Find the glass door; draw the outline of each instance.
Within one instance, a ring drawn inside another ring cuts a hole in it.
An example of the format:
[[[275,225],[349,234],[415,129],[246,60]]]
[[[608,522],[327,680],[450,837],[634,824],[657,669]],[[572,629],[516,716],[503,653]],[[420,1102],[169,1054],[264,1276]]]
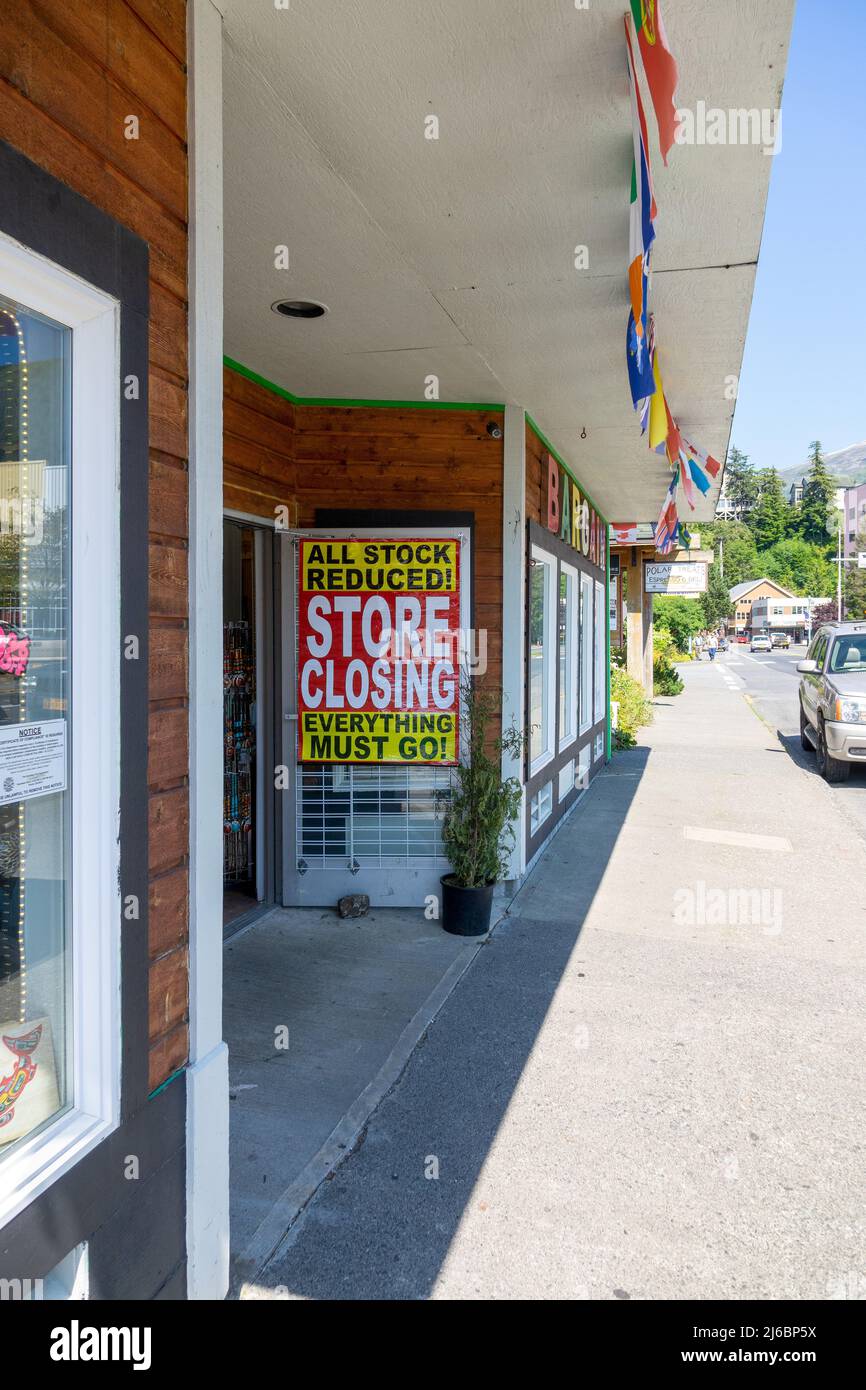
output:
[[[266,677],[267,613],[265,574],[267,537],[263,529],[231,520],[224,521],[223,622],[224,801],[223,918],[225,932],[235,929],[241,919],[269,899],[267,837],[270,809],[265,796],[268,760],[267,713],[270,703]]]
[[[447,765],[424,764],[305,762],[298,759],[298,653],[298,538],[282,536],[284,710],[282,760],[289,772],[283,820],[283,901],[285,905],[333,905],[345,893],[368,893],[374,906],[423,906],[426,895],[441,893],[439,878],[449,870],[441,839],[442,799],[449,794],[452,773]],[[363,528],[356,533],[328,531],[327,538],[375,537],[457,539],[460,556],[460,627],[467,634],[470,623],[470,544],[468,528],[428,528],[420,521],[412,530]]]

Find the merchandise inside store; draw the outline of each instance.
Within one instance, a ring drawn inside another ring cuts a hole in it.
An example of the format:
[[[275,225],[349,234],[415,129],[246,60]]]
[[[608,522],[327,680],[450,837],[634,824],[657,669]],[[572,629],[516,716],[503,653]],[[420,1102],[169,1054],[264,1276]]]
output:
[[[224,524],[223,609],[224,814],[223,819],[223,927],[230,927],[262,901],[264,890],[261,857],[261,830],[259,806],[260,733],[257,696],[260,684],[260,615],[258,610],[261,566],[257,529],[227,520]]]

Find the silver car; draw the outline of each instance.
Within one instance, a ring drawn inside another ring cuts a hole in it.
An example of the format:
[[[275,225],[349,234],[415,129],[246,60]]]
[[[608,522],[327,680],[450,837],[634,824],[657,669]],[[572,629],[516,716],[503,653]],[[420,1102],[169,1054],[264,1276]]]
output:
[[[852,763],[866,762],[866,622],[842,622],[822,626],[814,636],[805,659],[798,663],[797,669],[801,677],[799,688],[801,745],[805,749],[813,749],[817,752],[818,769],[828,782],[834,783],[846,780]]]

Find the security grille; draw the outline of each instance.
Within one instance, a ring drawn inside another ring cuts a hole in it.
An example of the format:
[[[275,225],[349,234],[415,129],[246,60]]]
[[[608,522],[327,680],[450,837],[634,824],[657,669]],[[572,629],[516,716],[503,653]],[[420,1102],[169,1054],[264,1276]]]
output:
[[[297,839],[299,872],[348,866],[352,871],[369,867],[396,867],[399,862],[425,861],[432,865],[445,864],[441,835],[442,818],[450,791],[449,768],[380,765],[366,766],[326,764],[301,765],[297,769]]]

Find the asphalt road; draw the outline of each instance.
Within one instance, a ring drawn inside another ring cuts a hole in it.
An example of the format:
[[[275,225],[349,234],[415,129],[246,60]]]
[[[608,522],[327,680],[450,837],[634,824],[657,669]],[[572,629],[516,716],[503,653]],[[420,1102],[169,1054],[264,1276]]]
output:
[[[735,644],[729,651],[716,657],[716,663],[733,681],[761,718],[776,734],[782,746],[798,765],[817,774],[814,754],[801,750],[799,736],[798,675],[796,666],[806,655],[806,645],[792,647],[788,652],[751,653],[746,645]],[[859,835],[866,839],[866,767],[852,767],[849,781],[831,789],[839,806]]]

